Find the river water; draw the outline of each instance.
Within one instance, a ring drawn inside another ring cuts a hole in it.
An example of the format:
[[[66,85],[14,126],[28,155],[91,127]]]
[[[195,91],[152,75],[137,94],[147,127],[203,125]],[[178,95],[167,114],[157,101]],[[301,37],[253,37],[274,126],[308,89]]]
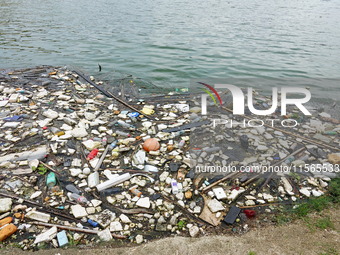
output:
[[[36,65],[74,65],[92,74],[98,73],[98,62],[102,67],[102,72],[109,74],[115,71],[126,73],[148,80],[159,86],[187,87],[191,78],[238,78],[242,77],[255,78],[339,78],[340,62],[340,1],[336,0],[325,1],[321,0],[197,0],[193,1],[175,0],[170,1],[158,0],[95,0],[84,0],[80,1],[68,0],[0,0],[0,68],[17,67],[28,67]],[[330,85],[323,82],[312,86],[312,93],[320,97],[331,98],[339,94],[339,83],[335,82]]]

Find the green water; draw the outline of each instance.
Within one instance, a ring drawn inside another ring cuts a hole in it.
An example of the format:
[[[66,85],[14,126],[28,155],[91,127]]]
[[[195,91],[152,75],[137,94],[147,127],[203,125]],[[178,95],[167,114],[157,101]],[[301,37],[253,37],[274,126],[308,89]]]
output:
[[[240,77],[260,78],[275,77],[286,78],[290,77],[307,78],[313,77],[324,78],[339,78],[340,62],[340,1],[336,0],[325,1],[319,0],[217,0],[193,1],[175,0],[171,1],[157,0],[132,1],[114,0],[84,0],[80,1],[68,0],[0,0],[0,68],[15,67],[25,67],[44,64],[53,65],[74,65],[92,74],[97,74],[98,62],[106,73],[117,71],[143,78],[163,87],[173,86],[186,87],[192,78],[215,77],[213,78]],[[313,93],[319,96],[332,97],[338,93],[339,85],[312,85]]]

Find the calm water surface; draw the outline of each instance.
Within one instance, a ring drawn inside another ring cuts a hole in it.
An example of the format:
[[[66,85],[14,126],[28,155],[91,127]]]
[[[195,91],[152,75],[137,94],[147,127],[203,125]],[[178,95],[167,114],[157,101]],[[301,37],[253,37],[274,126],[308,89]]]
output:
[[[158,0],[129,1],[117,0],[84,0],[80,1],[68,0],[0,0],[0,68],[15,67],[25,67],[44,64],[53,65],[75,65],[92,74],[98,71],[97,63],[101,63],[104,72],[118,71],[131,74],[152,81],[157,85],[186,87],[191,78],[212,77],[220,78],[261,77],[339,78],[340,62],[340,0],[287,0],[283,1],[271,0],[197,0],[193,1],[175,0],[170,1]],[[331,97],[338,93],[339,85],[315,85],[312,91],[320,96]]]

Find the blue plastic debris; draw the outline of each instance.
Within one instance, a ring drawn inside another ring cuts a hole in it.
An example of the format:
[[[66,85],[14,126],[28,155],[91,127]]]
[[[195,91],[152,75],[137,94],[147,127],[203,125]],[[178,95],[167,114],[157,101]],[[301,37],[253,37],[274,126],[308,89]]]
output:
[[[2,120],[10,122],[13,121],[20,121],[24,119],[24,116],[22,115],[15,115],[12,117],[7,117]]]
[[[90,225],[94,227],[98,227],[99,225],[100,224],[90,219],[87,220],[89,221],[87,221]]]
[[[132,112],[127,115],[131,118],[135,118],[139,116],[140,114],[137,112]]]
[[[69,240],[68,242],[68,236],[67,238],[66,231],[64,230],[58,233],[57,234],[57,238],[59,246],[60,247],[62,247],[68,244]]]

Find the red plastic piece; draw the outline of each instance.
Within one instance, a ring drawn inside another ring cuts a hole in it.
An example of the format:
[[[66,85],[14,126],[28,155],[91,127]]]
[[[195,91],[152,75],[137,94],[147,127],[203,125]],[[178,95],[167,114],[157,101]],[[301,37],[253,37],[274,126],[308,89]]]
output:
[[[252,218],[256,216],[256,211],[252,210],[244,210],[244,212],[248,218]]]
[[[94,149],[88,154],[87,159],[87,160],[91,160],[91,159],[95,158],[99,151],[98,149]]]

